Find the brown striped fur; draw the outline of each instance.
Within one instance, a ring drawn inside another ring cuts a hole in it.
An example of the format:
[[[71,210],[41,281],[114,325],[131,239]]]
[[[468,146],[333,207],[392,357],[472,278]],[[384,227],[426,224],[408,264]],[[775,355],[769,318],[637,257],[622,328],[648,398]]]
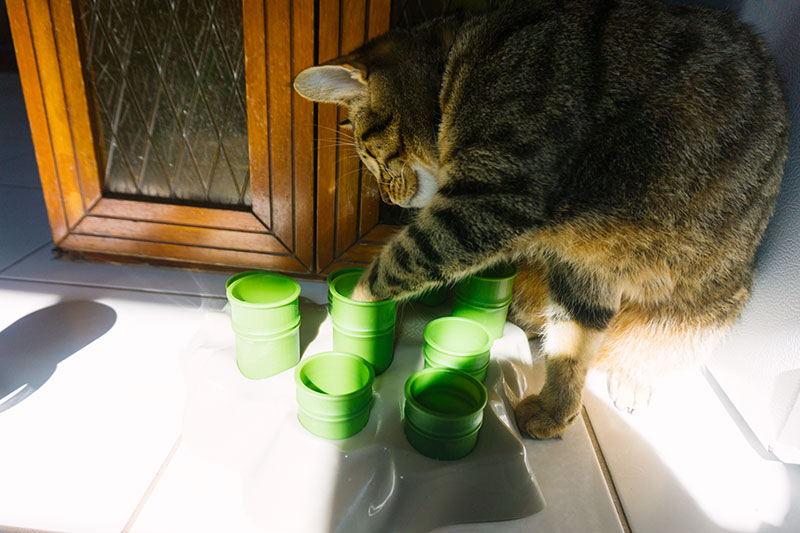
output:
[[[755,273],[755,251],[771,215],[785,160],[788,131],[785,103],[774,66],[759,37],[726,14],[703,8],[668,6],[654,0],[522,0],[505,2],[487,13],[472,17],[450,16],[410,29],[396,29],[328,65],[306,69],[295,81],[296,90],[310,99],[347,105],[359,156],[378,179],[385,200],[422,209],[371,265],[357,289],[358,299],[407,298],[427,289],[454,282],[499,260],[514,260],[519,267],[510,319],[543,340],[548,372],[543,391],[522,401],[516,411],[519,428],[538,439],[559,436],[579,412],[586,370],[596,363],[610,370],[610,391],[618,406],[629,410],[648,402],[652,381],[669,370],[700,362],[736,320],[749,296]]]

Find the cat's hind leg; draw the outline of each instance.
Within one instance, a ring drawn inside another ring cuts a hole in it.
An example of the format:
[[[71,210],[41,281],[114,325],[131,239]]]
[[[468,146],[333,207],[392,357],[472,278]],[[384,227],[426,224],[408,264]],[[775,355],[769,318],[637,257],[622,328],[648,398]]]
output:
[[[545,269],[543,263],[535,261],[521,260],[516,263],[519,272],[514,283],[513,295],[509,310],[509,321],[515,324],[524,330],[529,338],[537,337],[543,334],[546,318],[546,311],[548,303],[548,287],[545,275]]]
[[[633,304],[625,304],[608,326],[607,333],[599,349],[595,366],[608,372],[608,392],[616,407],[622,411],[632,413],[648,406],[659,383],[665,377],[685,369],[699,367],[729,329],[729,323],[715,323],[682,317],[675,313],[666,313],[662,310],[649,309]]]
[[[589,273],[578,271],[575,266],[564,263],[547,265],[547,279],[549,294],[542,347],[546,360],[545,383],[539,394],[528,396],[515,407],[515,415],[519,429],[537,439],[547,439],[561,436],[579,413],[582,405],[582,395],[587,373],[594,360],[606,334],[605,330],[615,314],[619,299],[615,292]]]

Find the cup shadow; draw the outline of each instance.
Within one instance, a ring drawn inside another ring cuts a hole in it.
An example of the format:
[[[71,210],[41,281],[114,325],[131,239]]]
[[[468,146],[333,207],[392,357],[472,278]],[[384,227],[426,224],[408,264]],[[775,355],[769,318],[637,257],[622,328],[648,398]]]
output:
[[[24,400],[45,384],[55,371],[58,364],[103,335],[116,323],[117,313],[109,306],[92,301],[77,301],[61,302],[29,314],[19,319],[0,332],[0,412],[10,409]]]

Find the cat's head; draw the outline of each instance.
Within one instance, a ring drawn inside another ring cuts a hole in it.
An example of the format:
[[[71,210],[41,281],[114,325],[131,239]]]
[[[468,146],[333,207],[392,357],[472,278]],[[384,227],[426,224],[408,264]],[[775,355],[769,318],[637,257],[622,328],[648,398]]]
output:
[[[444,19],[411,29],[395,30],[369,42],[353,52],[318,66],[307,68],[295,78],[294,87],[298,93],[309,100],[346,106],[348,110],[348,119],[357,151],[366,168],[376,177],[383,201],[406,207],[422,207],[430,201],[438,187],[436,176],[438,169],[437,135],[440,118],[439,105],[439,91],[444,65],[454,31],[454,23]]]

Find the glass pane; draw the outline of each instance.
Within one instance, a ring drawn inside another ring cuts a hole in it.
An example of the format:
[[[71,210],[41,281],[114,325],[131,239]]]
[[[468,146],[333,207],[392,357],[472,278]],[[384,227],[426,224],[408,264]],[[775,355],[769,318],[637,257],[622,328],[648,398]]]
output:
[[[88,60],[93,72],[105,148],[105,190],[111,193],[239,206],[250,206],[249,155],[247,137],[242,15],[240,2],[228,0],[82,0],[83,18],[87,25]]]

